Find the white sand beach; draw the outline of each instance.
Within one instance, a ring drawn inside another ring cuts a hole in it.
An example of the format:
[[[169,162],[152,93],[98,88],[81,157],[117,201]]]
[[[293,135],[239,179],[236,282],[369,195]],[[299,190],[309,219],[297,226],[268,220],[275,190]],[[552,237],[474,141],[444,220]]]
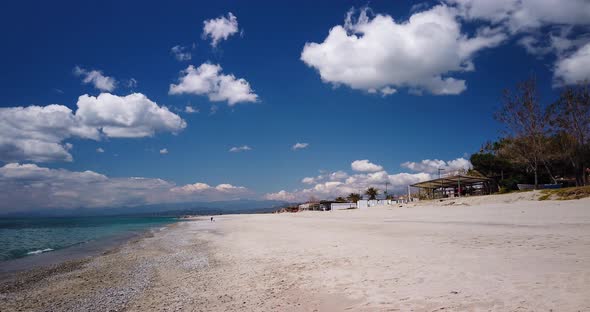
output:
[[[80,310],[153,311],[504,311],[590,311],[590,199],[567,201],[536,201],[531,192],[464,199],[435,203],[325,212],[218,216],[213,223],[204,218],[177,224],[106,254],[62,268],[21,274],[16,280],[2,281],[0,292],[1,311]]]

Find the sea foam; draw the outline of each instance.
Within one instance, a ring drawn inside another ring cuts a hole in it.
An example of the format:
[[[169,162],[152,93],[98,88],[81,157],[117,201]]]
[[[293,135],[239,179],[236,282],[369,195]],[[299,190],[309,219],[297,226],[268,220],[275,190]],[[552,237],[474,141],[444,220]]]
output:
[[[47,248],[45,249],[32,251],[27,253],[27,255],[32,255],[39,254],[50,251],[52,251],[55,249]]]

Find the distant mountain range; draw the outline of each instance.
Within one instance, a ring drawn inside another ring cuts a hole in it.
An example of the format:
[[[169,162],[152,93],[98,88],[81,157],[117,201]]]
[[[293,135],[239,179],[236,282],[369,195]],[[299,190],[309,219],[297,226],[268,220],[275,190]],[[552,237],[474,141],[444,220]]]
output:
[[[148,205],[129,207],[82,208],[68,209],[39,209],[20,212],[5,213],[5,214],[0,213],[0,217],[36,217],[81,216],[98,216],[121,215],[141,215],[164,216],[199,215],[208,215],[231,214],[272,212],[290,204],[288,202],[268,200],[233,200],[231,201],[199,202]]]

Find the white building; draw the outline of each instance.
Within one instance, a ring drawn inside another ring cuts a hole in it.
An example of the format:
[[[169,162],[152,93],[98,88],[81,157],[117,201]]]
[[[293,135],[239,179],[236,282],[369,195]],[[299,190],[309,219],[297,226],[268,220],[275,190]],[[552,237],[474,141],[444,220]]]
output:
[[[305,204],[301,204],[298,206],[299,210],[309,210],[311,206],[311,203],[303,203]]]
[[[355,203],[331,203],[330,208],[331,210],[335,210],[352,209],[357,208],[357,204]]]
[[[395,201],[391,200],[359,200],[357,203],[357,208],[362,209],[375,206],[390,206],[395,204]]]

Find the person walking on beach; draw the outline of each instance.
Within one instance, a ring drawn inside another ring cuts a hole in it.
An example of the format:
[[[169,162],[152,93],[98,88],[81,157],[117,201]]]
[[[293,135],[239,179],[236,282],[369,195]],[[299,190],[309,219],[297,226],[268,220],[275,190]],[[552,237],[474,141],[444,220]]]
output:
[[[210,218],[211,222],[213,222],[213,217]]]

